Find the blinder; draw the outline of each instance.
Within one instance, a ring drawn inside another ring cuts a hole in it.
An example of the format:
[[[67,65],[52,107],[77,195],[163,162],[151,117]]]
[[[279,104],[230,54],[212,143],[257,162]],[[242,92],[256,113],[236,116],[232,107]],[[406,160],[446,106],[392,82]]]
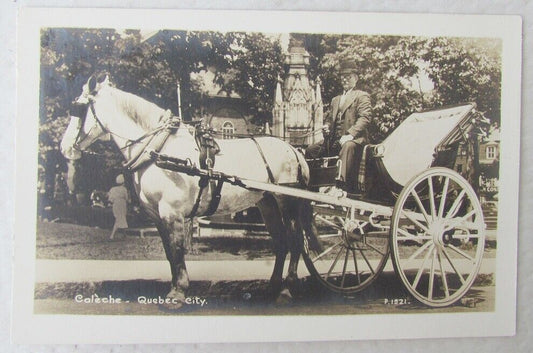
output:
[[[82,103],[75,101],[71,103],[70,115],[73,116],[79,117],[82,121],[84,121],[88,111],[89,103]]]
[[[75,142],[73,147],[80,152],[87,153],[87,152],[80,149],[79,146],[84,139],[88,136],[90,132],[86,134],[83,131],[83,127],[85,123],[89,108],[91,108],[91,112],[95,120],[95,125],[99,125],[102,130],[103,134],[109,134],[108,133],[96,114],[92,100],[89,98],[87,102],[80,102],[78,99],[71,103],[70,115],[74,116],[79,118],[78,132],[76,137]],[[93,128],[91,126],[91,131]]]

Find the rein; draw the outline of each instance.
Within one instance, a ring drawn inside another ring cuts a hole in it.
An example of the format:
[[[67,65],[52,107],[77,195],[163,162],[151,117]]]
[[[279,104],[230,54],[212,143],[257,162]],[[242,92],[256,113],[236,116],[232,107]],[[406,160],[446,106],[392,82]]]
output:
[[[119,150],[124,150],[141,142],[147,138],[155,135],[161,131],[168,128],[176,128],[180,125],[181,119],[172,117],[171,115],[163,121],[163,123],[156,128],[152,130],[133,140],[125,137],[113,132],[109,131],[103,124],[96,113],[93,99],[89,99],[88,105],[94,118],[96,122],[100,127],[104,133],[107,133],[113,136],[123,139],[127,141],[123,147],[119,147]],[[97,155],[104,156],[104,154],[88,151],[84,151],[80,150],[80,152],[91,155]],[[90,131],[80,141],[76,141],[76,145],[82,142],[85,137],[89,135]],[[81,133],[81,127],[77,139],[78,140]]]

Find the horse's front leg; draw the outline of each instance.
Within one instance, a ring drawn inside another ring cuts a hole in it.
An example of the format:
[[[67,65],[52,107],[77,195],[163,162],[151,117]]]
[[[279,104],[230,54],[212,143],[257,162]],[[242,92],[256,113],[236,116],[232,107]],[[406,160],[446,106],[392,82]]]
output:
[[[186,249],[185,244],[186,240],[185,223],[183,217],[177,217],[171,221],[165,219],[157,226],[162,240],[165,252],[171,268],[172,277],[170,290],[166,297],[172,302],[171,308],[177,309],[181,307],[185,301],[185,294],[189,286],[189,280],[184,258]]]
[[[286,231],[282,219],[282,215],[278,204],[276,200],[273,196],[266,194],[264,198],[260,200],[257,205],[261,213],[267,229],[273,240],[273,244],[275,255],[275,265],[270,280],[270,289],[272,298],[274,299],[278,297],[281,291],[282,287],[283,268],[288,250],[286,244]]]
[[[288,239],[290,255],[290,259],[286,281],[287,281],[287,286],[293,298],[299,298],[302,296],[303,292],[302,284],[298,277],[297,273],[299,261],[303,245],[303,232],[298,219],[293,218],[290,221],[288,232]]]

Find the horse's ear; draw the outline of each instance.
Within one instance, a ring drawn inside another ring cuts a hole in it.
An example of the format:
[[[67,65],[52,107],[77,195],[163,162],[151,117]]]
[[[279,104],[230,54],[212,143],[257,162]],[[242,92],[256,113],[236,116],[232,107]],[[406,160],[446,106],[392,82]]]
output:
[[[103,73],[99,73],[96,78],[98,84],[101,84],[108,81],[109,79],[109,74],[108,76],[107,72],[101,72]]]
[[[87,86],[88,88],[91,93],[95,91],[97,83],[97,81],[94,75],[91,75],[88,80],[87,82]]]

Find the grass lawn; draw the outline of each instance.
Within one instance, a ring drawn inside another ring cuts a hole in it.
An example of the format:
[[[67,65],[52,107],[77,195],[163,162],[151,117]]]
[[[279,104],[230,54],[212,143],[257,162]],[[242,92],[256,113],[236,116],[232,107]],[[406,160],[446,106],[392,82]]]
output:
[[[147,236],[143,238],[118,234],[114,240],[109,240],[110,230],[66,223],[37,222],[36,254],[38,259],[73,259],[84,260],[88,259],[101,260],[166,260],[160,236]],[[186,254],[186,260],[223,260],[265,258],[273,258],[271,238],[267,236],[257,236],[228,237],[218,236],[196,238],[192,239],[197,254]]]

